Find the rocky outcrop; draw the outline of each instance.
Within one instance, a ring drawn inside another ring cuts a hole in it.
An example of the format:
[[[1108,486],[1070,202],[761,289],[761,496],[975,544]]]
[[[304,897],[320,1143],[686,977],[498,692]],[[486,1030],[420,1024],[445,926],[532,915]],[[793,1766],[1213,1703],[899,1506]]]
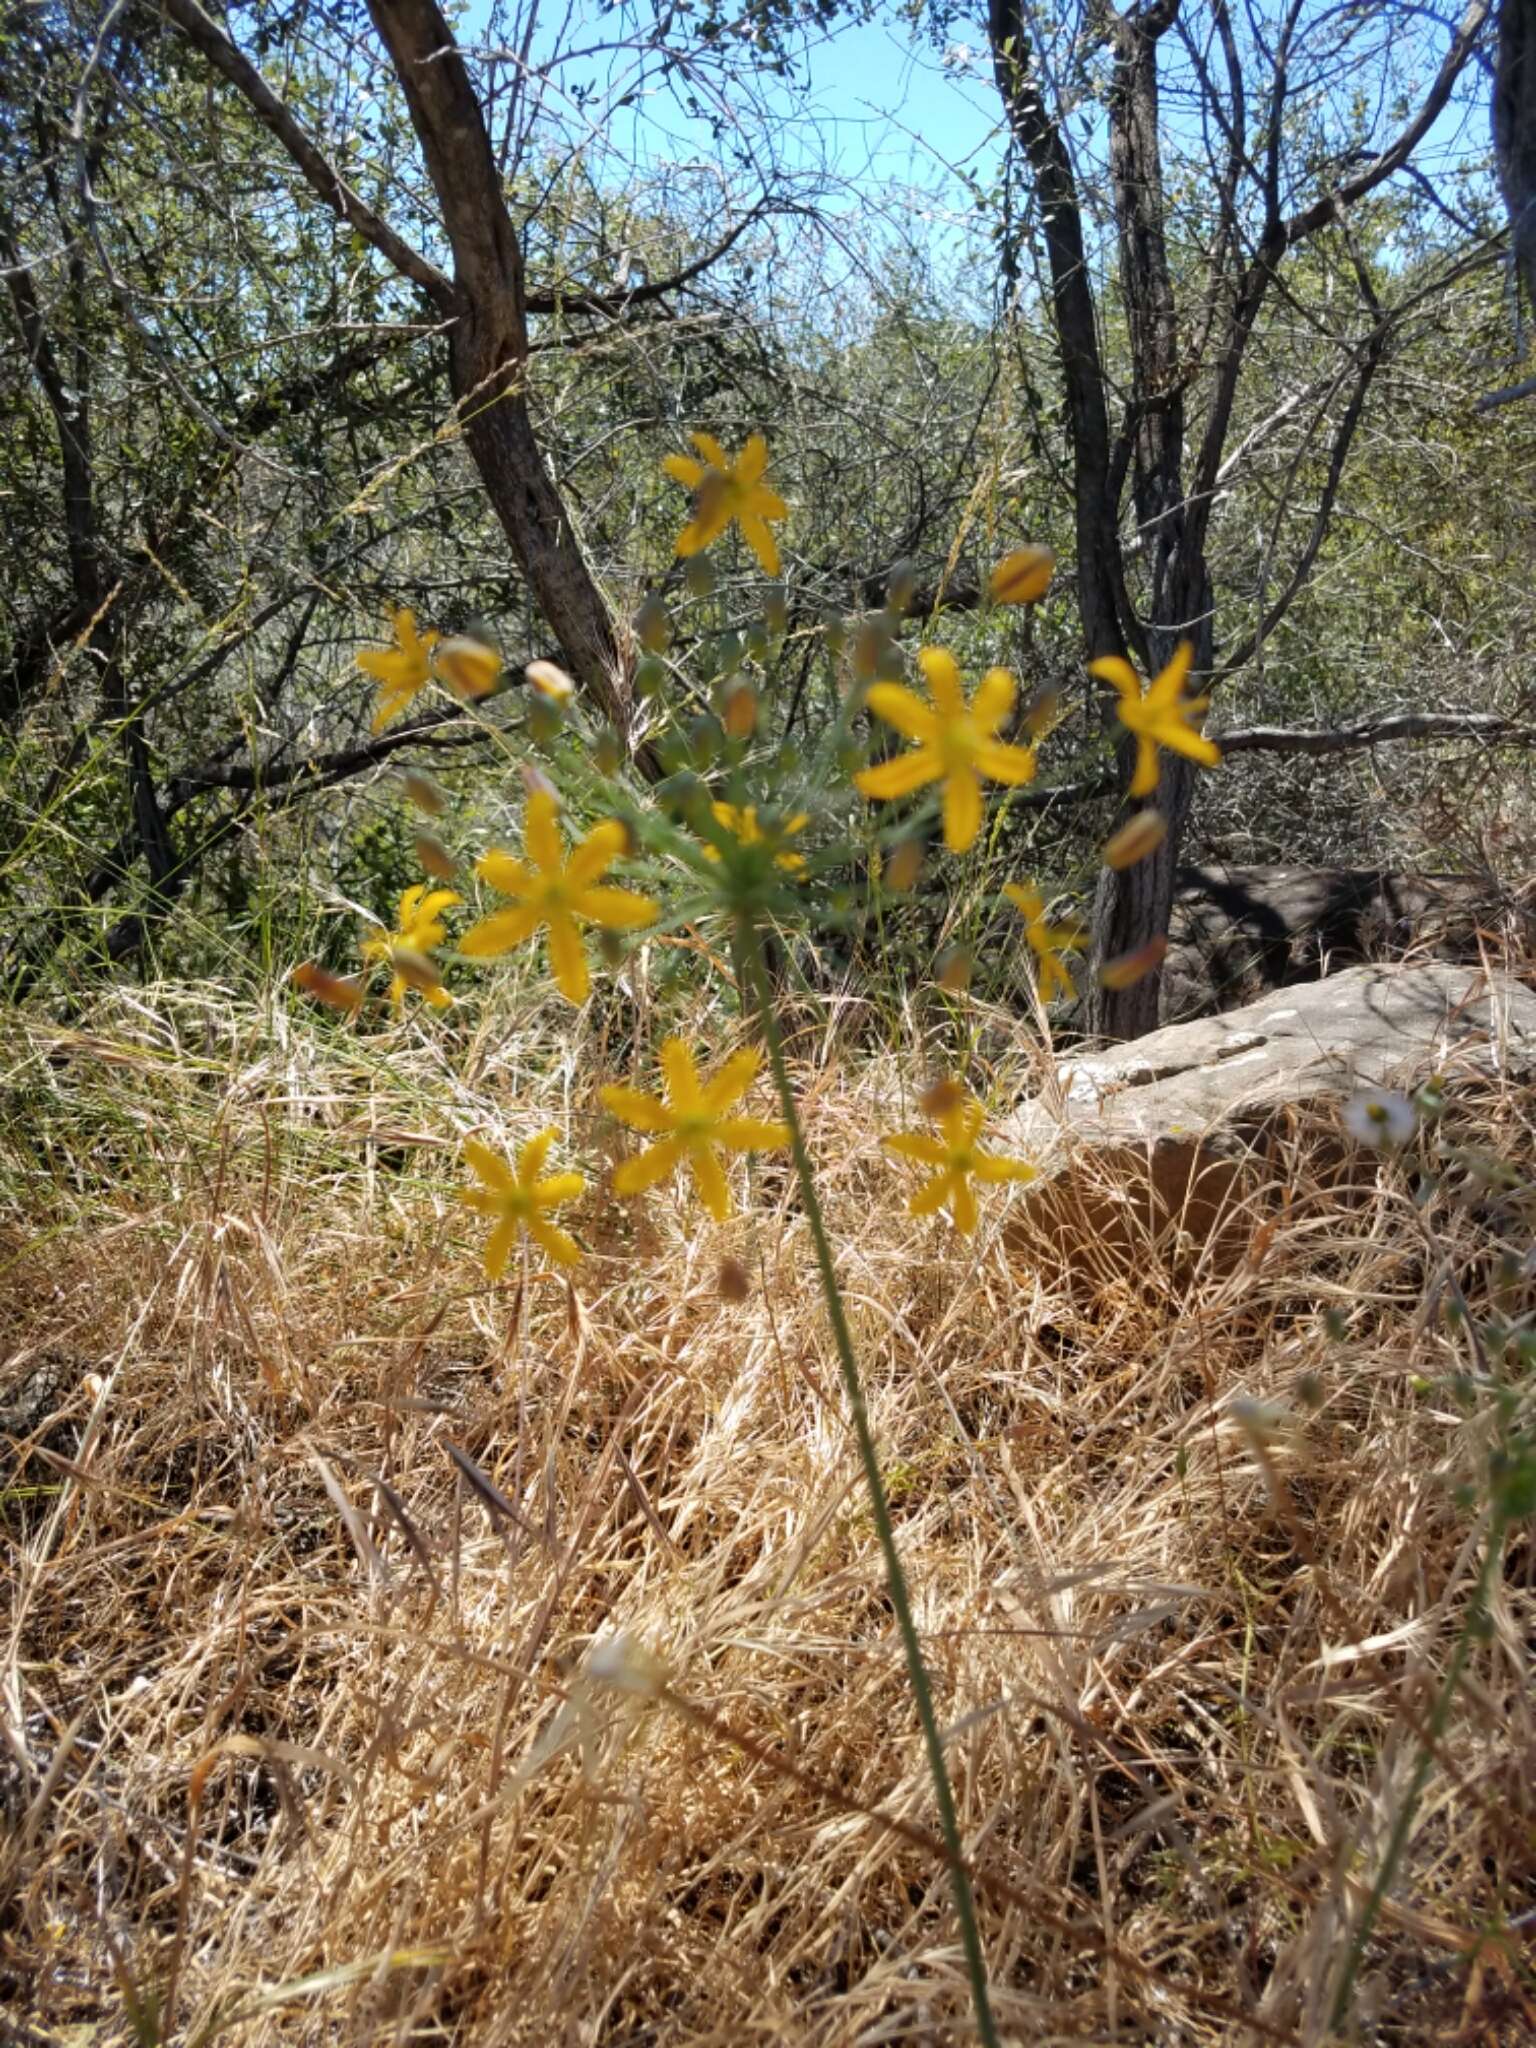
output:
[[[1044,1242],[1073,1264],[1124,1267],[1175,1236],[1211,1267],[1229,1264],[1253,1233],[1243,1200],[1266,1172],[1266,1154],[1280,1121],[1371,1084],[1409,1086],[1435,1071],[1449,1090],[1474,1075],[1536,1073],[1536,993],[1513,980],[1446,963],[1362,966],[1284,991],[1220,1016],[1169,1026],[1125,1046],[1064,1060],[1049,1091],[1015,1113],[1006,1147],[1042,1164],[1045,1173],[1016,1210],[1009,1241],[1022,1253]]]
[[[1506,892],[1491,875],[1412,874],[1379,870],[1209,864],[1179,869],[1170,926],[1170,948],[1163,974],[1162,1016],[1169,1022],[1207,1015],[1352,965],[1403,956],[1411,950],[1426,957],[1467,961],[1479,958],[1479,934],[1519,928],[1536,941],[1536,892]]]

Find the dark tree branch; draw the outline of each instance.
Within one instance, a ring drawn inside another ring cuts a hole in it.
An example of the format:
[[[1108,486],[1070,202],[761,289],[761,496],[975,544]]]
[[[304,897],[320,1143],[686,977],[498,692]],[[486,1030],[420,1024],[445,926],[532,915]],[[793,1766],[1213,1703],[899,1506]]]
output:
[[[1404,166],[1446,106],[1456,82],[1471,57],[1490,13],[1490,0],[1470,0],[1437,75],[1416,115],[1390,144],[1353,177],[1283,224],[1284,245],[1290,248],[1339,218],[1347,209]]]
[[[532,316],[561,312],[619,317],[632,306],[666,297],[686,286],[721,260],[754,222],[762,218],[762,209],[756,206],[719,242],[703,256],[668,277],[621,290],[604,293],[550,290],[524,294],[524,311]]]
[[[338,173],[284,103],[267,84],[257,68],[195,0],[164,0],[167,13],[194,47],[239,90],[258,117],[282,145],[322,201],[379,252],[399,274],[416,284],[443,312],[456,311],[456,296],[452,282],[370,209]]]
[[[1211,734],[1226,756],[1248,753],[1324,757],[1410,740],[1477,739],[1495,745],[1536,746],[1536,725],[1493,713],[1403,711],[1373,715],[1350,726],[1305,728],[1253,727]]]
[[[1068,429],[1072,445],[1080,609],[1089,656],[1125,653],[1114,510],[1109,494],[1110,442],[1105,379],[1098,338],[1096,306],[1086,256],[1080,203],[1065,138],[1046,104],[1034,65],[1028,22],[1022,0],[989,0],[989,31],[995,75],[1012,131],[1031,165],[1051,276],[1053,321],[1065,389]]]

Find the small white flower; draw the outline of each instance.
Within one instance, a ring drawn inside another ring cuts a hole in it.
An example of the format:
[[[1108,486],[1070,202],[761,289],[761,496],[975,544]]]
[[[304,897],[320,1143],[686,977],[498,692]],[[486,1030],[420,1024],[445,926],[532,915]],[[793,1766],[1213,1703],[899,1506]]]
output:
[[[1390,1090],[1373,1088],[1364,1090],[1349,1099],[1342,1108],[1341,1115],[1345,1128],[1361,1144],[1383,1149],[1395,1149],[1407,1143],[1413,1136],[1418,1121],[1414,1105],[1403,1094]]]
[[[668,1673],[662,1661],[637,1640],[624,1632],[604,1638],[594,1645],[588,1657],[587,1669],[590,1679],[627,1692],[654,1696],[666,1682]]]

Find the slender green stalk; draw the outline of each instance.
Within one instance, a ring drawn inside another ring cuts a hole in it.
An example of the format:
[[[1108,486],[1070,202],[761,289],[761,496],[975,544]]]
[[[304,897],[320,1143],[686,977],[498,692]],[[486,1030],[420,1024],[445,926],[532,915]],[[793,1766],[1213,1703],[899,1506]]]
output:
[[[1356,1981],[1372,1933],[1402,1857],[1433,1758],[1448,1725],[1450,1713],[1486,1605],[1494,1571],[1502,1555],[1505,1521],[1497,1512],[1492,1518],[1481,1571],[1467,1608],[1449,1665],[1436,1698],[1410,1781],[1394,1821],[1379,1870],[1366,1901],[1331,2010],[1330,2028],[1340,2032],[1346,2023]]]
[[[765,972],[757,927],[743,918],[738,926],[741,950],[766,1041],[785,1122],[789,1127],[798,1182],[813,1240],[824,1295],[887,1576],[888,1589],[902,1641],[911,1687],[919,1714],[949,1865],[979,2033],[986,2048],[1000,2048],[988,1996],[985,1963],[932,1693],[912,1613],[846,1315]]]

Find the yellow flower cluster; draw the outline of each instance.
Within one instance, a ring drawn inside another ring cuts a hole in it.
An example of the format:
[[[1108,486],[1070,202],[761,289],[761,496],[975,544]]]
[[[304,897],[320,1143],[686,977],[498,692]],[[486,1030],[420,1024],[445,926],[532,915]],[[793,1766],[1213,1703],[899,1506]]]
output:
[[[413,610],[402,606],[392,613],[393,648],[363,650],[355,657],[357,666],[380,684],[379,699],[371,729],[378,735],[411,704],[434,677],[461,699],[478,699],[493,691],[504,667],[496,649],[465,634],[445,638],[432,629],[419,634]]]
[[[749,1047],[729,1055],[712,1074],[701,1076],[687,1044],[671,1036],[659,1048],[663,1090],[656,1095],[629,1084],[608,1084],[598,1090],[600,1102],[616,1119],[654,1141],[619,1163],[612,1173],[612,1187],[621,1197],[639,1196],[686,1166],[706,1212],[718,1223],[729,1219],[733,1205],[721,1155],[782,1150],[792,1142],[786,1123],[741,1114],[737,1107],[759,1073],[759,1054]],[[910,1215],[925,1218],[947,1207],[956,1231],[970,1236],[979,1220],[972,1180],[987,1184],[1029,1181],[1036,1171],[1027,1161],[992,1152],[979,1143],[986,1116],[983,1105],[959,1084],[945,1081],[923,1098],[941,1135],[904,1131],[881,1140],[885,1150],[931,1168],[930,1175],[907,1204]],[[492,1281],[501,1275],[520,1232],[526,1232],[558,1265],[575,1265],[582,1253],[570,1235],[547,1220],[545,1212],[578,1198],[586,1188],[583,1176],[573,1173],[542,1177],[555,1132],[545,1129],[520,1149],[515,1169],[478,1140],[464,1140],[464,1156],[480,1183],[461,1194],[464,1205],[496,1220],[484,1250],[484,1269]]]
[[[877,659],[854,664],[867,683],[862,705],[909,745],[852,773],[855,789],[876,803],[939,787],[945,848],[964,855],[982,832],[987,784],[1019,788],[1037,775],[1039,742],[1056,718],[1060,700],[1052,691],[1017,721],[1024,745],[1006,736],[1015,725],[1018,686],[1008,669],[991,667],[968,695],[955,655],[940,645],[918,648],[923,694],[890,677],[902,615],[912,605],[916,573],[904,568],[876,625]],[[605,879],[635,849],[628,826],[608,817],[568,847],[553,790],[530,770],[521,855],[493,846],[475,862],[476,877],[506,903],[472,922],[457,944],[463,958],[489,960],[543,936],[554,984],[569,1003],[584,1004],[592,986],[584,931],[622,935],[654,924],[662,913],[655,899]],[[702,1075],[687,1044],[671,1035],[659,1047],[660,1091],[614,1082],[598,1089],[602,1107],[649,1142],[613,1169],[616,1194],[636,1197],[686,1167],[706,1212],[719,1222],[731,1214],[728,1157],[783,1149],[793,1141],[786,1123],[743,1113],[742,1102],[758,1075],[759,1054],[745,1048]],[[663,470],[693,493],[693,510],[675,545],[695,592],[711,588],[713,572],[700,558],[733,524],[767,576],[781,570],[774,528],[789,508],[767,481],[767,442],[754,432],[733,460],[711,434],[692,434],[696,457],[668,455]],[[524,1234],[558,1266],[574,1266],[582,1250],[550,1217],[586,1190],[581,1173],[545,1173],[558,1133],[548,1128],[524,1143],[511,1163],[472,1137],[463,1152],[476,1180],[461,1199],[493,1223],[483,1256],[488,1277],[499,1278]],[[957,1231],[969,1236],[979,1220],[974,1186],[1029,1181],[1031,1165],[983,1146],[984,1106],[958,1082],[941,1082],[922,1098],[935,1130],[899,1132],[881,1140],[888,1152],[928,1169],[908,1208],[915,1217],[947,1210]],[[774,899],[775,869],[801,881],[812,871],[802,845],[810,814],[761,812],[755,804],[711,798],[688,860],[715,863],[714,892],[744,930]],[[1213,766],[1221,755],[1197,724],[1208,700],[1184,695],[1194,650],[1184,641],[1147,688],[1118,655],[1090,662],[1090,672],[1115,686],[1118,719],[1137,744],[1129,795],[1143,798],[1158,787],[1160,748]],[[380,685],[373,730],[380,733],[434,680],[463,700],[488,695],[502,675],[501,657],[481,640],[421,630],[404,606],[392,614],[393,646],[359,652],[357,665]],[[400,895],[394,929],[371,928],[361,945],[365,962],[387,968],[394,1007],[412,990],[437,1010],[452,1004],[435,957],[448,940],[445,913],[465,901],[457,889],[421,882]],[[1006,883],[1002,893],[1020,914],[1043,1001],[1076,993],[1063,956],[1088,944],[1082,925],[1049,918],[1045,896],[1034,883]],[[996,603],[1033,605],[1047,597],[1056,565],[1050,550],[1026,545],[998,562],[988,585]],[[1114,869],[1148,857],[1167,835],[1161,815],[1144,807],[1107,843],[1103,859]],[[317,999],[350,1013],[365,1001],[362,985],[307,962],[294,979]],[[720,717],[736,761],[756,734],[758,696],[738,678]],[[635,631],[660,679],[671,629],[659,593],[642,604]],[[556,719],[575,691],[568,675],[551,662],[530,663],[527,681]],[[417,833],[417,853],[430,876],[457,879],[455,857],[431,833]],[[1125,986],[1159,958],[1155,944],[1102,970],[1109,986]],[[765,608],[758,647],[790,630],[783,590]],[[417,773],[407,791],[434,818],[447,803],[437,786]],[[889,861],[894,886],[902,848]]]

